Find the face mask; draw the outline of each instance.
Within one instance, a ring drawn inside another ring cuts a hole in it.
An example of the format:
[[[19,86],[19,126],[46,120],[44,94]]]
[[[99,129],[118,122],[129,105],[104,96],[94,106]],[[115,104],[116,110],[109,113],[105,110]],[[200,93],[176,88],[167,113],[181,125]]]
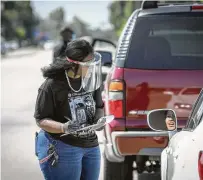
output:
[[[81,88],[82,88],[87,92],[92,92],[96,90],[101,87],[102,82],[102,78],[101,63],[101,55],[98,53],[92,53],[94,54],[89,57],[91,58],[86,58],[88,59],[82,62],[79,62],[71,59],[67,57],[67,60],[72,63],[74,63],[80,65],[81,71]],[[70,82],[69,79],[68,80],[67,78],[68,82]],[[67,75],[66,77],[68,78]],[[69,85],[71,86],[70,83]]]

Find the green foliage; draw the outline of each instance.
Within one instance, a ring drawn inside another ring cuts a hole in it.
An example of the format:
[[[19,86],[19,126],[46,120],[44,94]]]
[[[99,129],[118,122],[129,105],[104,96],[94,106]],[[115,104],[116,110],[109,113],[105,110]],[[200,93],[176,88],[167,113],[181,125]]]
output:
[[[124,9],[125,17],[125,18],[129,18],[133,11],[134,11],[133,6],[134,2],[132,1],[127,1]]]
[[[63,25],[64,25],[65,21],[65,12],[63,8],[64,7],[59,7],[55,9],[51,12],[50,13],[47,20],[46,21],[44,25],[42,23],[41,27],[48,30],[45,31],[49,31],[51,35],[54,39],[59,37],[60,36],[59,32]]]
[[[50,13],[49,17],[51,20],[63,23],[64,22],[64,18],[65,14],[64,9],[62,7],[58,7],[60,8],[57,8]]]
[[[126,23],[126,22],[132,13],[135,9],[137,1],[113,1],[109,7],[110,15],[109,19],[111,24],[113,24],[115,30],[118,37],[120,35]],[[136,7],[139,8],[140,6]]]
[[[19,38],[21,39],[25,38],[26,32],[24,28],[22,27],[17,27],[16,29],[16,33]]]
[[[90,30],[89,24],[86,22],[82,20],[76,16],[73,17],[73,22],[71,23],[71,27],[74,31],[76,33],[77,37],[86,36],[87,36],[91,35]]]
[[[9,21],[16,21],[19,17],[18,16],[18,12],[16,10],[12,9],[13,10],[6,10],[5,9],[4,14]]]
[[[32,39],[32,31],[38,22],[36,17],[33,12],[30,1],[2,1],[1,4],[3,8],[1,9],[2,21],[3,32],[2,35],[7,39],[14,39],[18,38],[18,39],[26,36],[27,39]]]

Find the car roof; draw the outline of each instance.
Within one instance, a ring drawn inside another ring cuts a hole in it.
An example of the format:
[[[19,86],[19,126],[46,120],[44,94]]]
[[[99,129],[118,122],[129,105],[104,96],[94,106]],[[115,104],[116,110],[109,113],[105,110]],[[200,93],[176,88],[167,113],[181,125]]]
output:
[[[147,8],[140,8],[139,10],[138,17],[149,15],[161,14],[176,13],[193,12],[192,7],[202,7],[202,8],[198,8],[193,11],[203,12],[203,4],[201,2],[200,4],[194,3],[184,3],[176,4],[173,2],[166,4],[157,5],[157,7],[150,7],[150,6]]]

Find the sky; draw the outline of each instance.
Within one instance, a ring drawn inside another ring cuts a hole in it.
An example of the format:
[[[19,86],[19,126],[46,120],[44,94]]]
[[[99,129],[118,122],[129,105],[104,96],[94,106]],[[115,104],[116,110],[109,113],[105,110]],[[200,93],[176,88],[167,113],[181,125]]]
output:
[[[56,8],[61,6],[65,9],[66,15],[65,13],[65,18],[66,22],[70,22],[73,16],[77,16],[82,20],[88,23],[93,28],[100,27],[107,28],[111,27],[111,26],[108,21],[109,14],[108,9],[108,7],[111,2],[110,0],[102,1],[83,1],[79,0],[71,1],[40,1],[32,0],[32,5],[37,13],[43,18],[47,17],[50,12]]]

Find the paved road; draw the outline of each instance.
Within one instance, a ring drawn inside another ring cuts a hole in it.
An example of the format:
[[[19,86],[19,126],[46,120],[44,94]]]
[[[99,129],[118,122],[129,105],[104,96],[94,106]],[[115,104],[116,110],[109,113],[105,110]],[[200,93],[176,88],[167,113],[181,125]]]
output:
[[[1,64],[2,76],[1,81],[2,79],[1,89],[2,93],[1,100],[1,126],[2,148],[1,150],[2,180],[42,180],[43,178],[41,174],[40,170],[38,166],[38,162],[34,154],[34,134],[36,130],[38,130],[33,117],[35,99],[37,95],[37,90],[40,85],[43,81],[43,77],[41,75],[40,68],[44,66],[49,64],[51,59],[52,54],[51,51],[39,51],[38,51],[29,55],[24,56],[24,55],[17,57],[13,56],[3,60]],[[99,133],[99,141],[102,142],[102,133]],[[102,174],[104,168],[101,168],[101,173],[100,180],[103,180]],[[104,145],[100,144],[101,151],[103,151],[103,146]],[[133,179],[136,180],[136,173]],[[102,161],[102,167],[103,165],[103,159]]]
[[[48,63],[48,59],[50,59],[50,53],[46,52],[38,52],[29,56],[20,56],[17,58],[14,56],[3,60],[1,65],[2,75],[2,85],[1,89],[2,93],[1,107],[2,139],[2,154],[1,158],[2,166],[2,180],[14,180],[12,179],[20,180],[28,179],[30,180],[43,179],[40,172],[38,167],[38,163],[34,155],[34,133],[37,128],[34,121],[33,116],[34,106],[35,100],[37,93],[37,89],[42,81],[43,79],[40,74],[40,67],[45,65]]]

